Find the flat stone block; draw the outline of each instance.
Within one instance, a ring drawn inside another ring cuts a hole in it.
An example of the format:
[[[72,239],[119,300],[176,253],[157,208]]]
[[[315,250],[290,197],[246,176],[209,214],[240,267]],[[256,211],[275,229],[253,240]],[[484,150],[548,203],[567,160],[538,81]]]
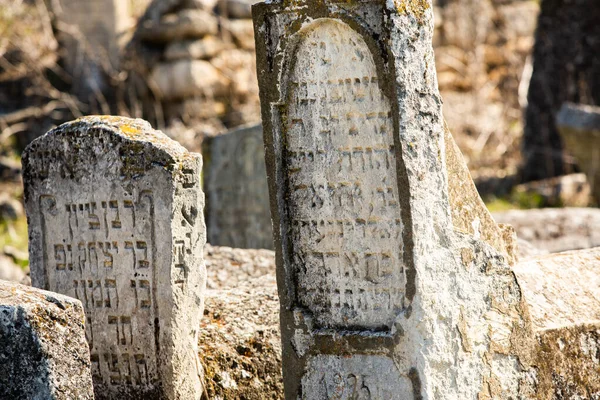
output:
[[[75,399],[94,400],[90,363],[90,353],[85,337],[83,306],[78,300],[54,293],[0,280],[0,398],[16,400],[41,399],[68,400]]]

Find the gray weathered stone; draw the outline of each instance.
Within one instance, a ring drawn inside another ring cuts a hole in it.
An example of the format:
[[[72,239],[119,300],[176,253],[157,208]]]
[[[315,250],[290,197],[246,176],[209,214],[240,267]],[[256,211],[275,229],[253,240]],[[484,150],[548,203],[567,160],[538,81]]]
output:
[[[96,398],[199,399],[202,389],[202,372],[197,360],[197,339],[199,322],[202,312],[206,274],[202,254],[205,237],[203,210],[203,195],[200,186],[201,155],[191,153],[142,120],[98,116],[84,118],[60,126],[32,143],[23,154],[25,197],[29,226],[31,278],[34,285],[81,299],[85,310]]]
[[[590,248],[600,246],[600,209],[596,208],[545,208],[547,209],[513,210],[493,213],[494,219],[500,223],[510,224],[515,230],[519,238],[525,240],[538,249],[552,253]]]
[[[598,107],[565,103],[558,114],[556,124],[559,132],[565,145],[566,150],[575,157],[577,165],[586,173],[596,202],[600,205],[600,107]]]
[[[225,95],[228,88],[229,82],[227,78],[207,61],[201,60],[180,60],[158,64],[153,70],[150,78],[158,92],[157,94],[164,100],[180,99],[188,97],[199,96],[210,99]]]
[[[176,40],[201,38],[207,35],[215,35],[218,31],[218,23],[217,19],[214,15],[207,11],[196,9],[188,9],[175,14],[168,14],[162,17],[159,21],[153,20],[146,20],[138,30],[138,34],[140,39],[151,42],[165,43]]]
[[[481,202],[460,193],[460,185],[449,191],[449,174],[458,173],[470,180],[461,157],[451,159],[461,164],[460,170],[447,170],[447,143],[431,45],[433,25],[431,3],[410,1],[350,3],[306,1],[290,3],[267,3],[254,6],[257,58],[278,274],[285,391],[286,399],[311,399],[320,398],[467,399],[516,398],[528,364],[520,346],[527,338],[528,316],[507,257],[514,253],[514,233],[497,225],[481,208]],[[454,208],[473,208],[465,218],[453,215]],[[461,187],[476,196],[473,185]]]
[[[208,59],[214,57],[223,50],[228,48],[227,44],[212,36],[208,36],[202,39],[194,40],[177,41],[170,43],[165,50],[164,55],[165,59],[171,61],[182,59]]]
[[[44,399],[65,400],[77,399],[86,400],[94,400],[90,363],[90,353],[85,337],[84,314],[81,302],[66,296],[0,280],[0,398],[15,400]]]
[[[3,280],[21,283],[26,277],[25,272],[19,266],[15,264],[11,258],[5,255],[0,252],[0,280]]]
[[[528,306],[531,315],[533,335],[534,339],[530,351],[531,364],[535,366],[531,372],[531,379],[521,387],[521,398],[534,399],[595,399],[600,397],[600,366],[598,359],[600,348],[600,277],[598,273],[600,266],[600,246],[593,249],[548,255],[517,264],[514,269],[524,299]]]
[[[273,241],[267,180],[265,167],[262,126],[258,124],[238,129],[223,135],[205,139],[203,146],[203,152],[206,162],[204,172],[204,182],[207,199],[206,216],[209,244],[242,248],[273,248]]]

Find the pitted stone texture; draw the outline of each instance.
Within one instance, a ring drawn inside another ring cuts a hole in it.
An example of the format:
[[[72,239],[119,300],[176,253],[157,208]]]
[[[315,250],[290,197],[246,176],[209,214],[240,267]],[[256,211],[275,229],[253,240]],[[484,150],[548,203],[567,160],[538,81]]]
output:
[[[206,215],[208,238],[208,242],[216,246],[229,246],[237,248],[254,248],[273,249],[273,241],[266,172],[264,160],[264,151],[262,125],[258,124],[241,128],[212,138],[205,139],[203,143],[203,152],[206,162],[204,168],[204,186],[207,199]]]
[[[531,362],[535,379],[529,386],[531,395],[526,398],[545,399],[595,399],[600,395],[600,366],[598,362],[598,356],[600,349],[600,280],[598,273],[600,266],[600,246],[596,248],[548,255],[517,264],[514,268],[522,293],[531,313],[535,340],[531,349]]]
[[[86,117],[59,127],[33,142],[26,150],[23,157],[26,208],[29,225],[31,276],[33,285],[75,297],[82,301],[86,315],[86,333],[90,348],[96,398],[198,399],[202,389],[200,368],[197,361],[197,331],[203,307],[203,295],[206,282],[202,250],[205,240],[205,229],[203,217],[203,194],[200,187],[201,156],[186,150],[144,121],[113,117]]]
[[[44,399],[67,400],[77,399],[94,400],[92,381],[90,370],[90,355],[85,336],[83,307],[80,302],[66,296],[0,280],[0,398],[15,400]]]
[[[467,399],[516,398],[522,374],[521,347],[527,338],[528,317],[508,259],[515,254],[513,230],[495,224],[479,199],[460,154],[447,136],[441,111],[432,46],[433,13],[430,1],[412,1],[347,3],[306,1],[254,5],[257,59],[277,265],[283,351],[283,367],[286,398],[380,398]]]

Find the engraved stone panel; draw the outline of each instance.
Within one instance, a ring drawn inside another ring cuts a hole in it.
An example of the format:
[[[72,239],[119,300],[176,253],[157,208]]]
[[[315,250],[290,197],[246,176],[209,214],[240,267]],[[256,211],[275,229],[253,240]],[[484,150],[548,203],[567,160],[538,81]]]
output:
[[[231,131],[225,134],[205,139],[203,146],[204,157],[207,161],[204,167],[205,192],[207,196],[206,214],[208,241],[213,245],[240,248],[260,248],[273,249],[273,241],[265,164],[262,125],[258,124]]]
[[[403,244],[390,102],[381,89],[376,67],[370,50],[361,36],[345,24],[332,20],[317,22],[304,33],[295,53],[288,90],[285,145],[285,159],[288,197],[287,201],[293,269],[298,281],[297,294],[299,302],[313,313],[318,326],[357,329],[375,329],[389,327],[403,308],[406,279],[402,260]]]
[[[62,126],[33,142],[24,155],[24,177],[27,213],[29,218],[31,272],[33,285],[75,297],[81,301],[85,310],[87,338],[91,353],[92,372],[97,398],[121,398],[125,396],[157,396],[161,398],[199,398],[201,387],[195,354],[198,322],[202,311],[205,271],[201,254],[205,238],[202,214],[203,198],[199,185],[200,155],[191,154],[143,121],[105,117],[89,117]]]
[[[409,379],[400,375],[392,359],[386,356],[368,355],[355,355],[347,357],[332,355],[319,355],[309,359],[307,365],[307,371],[302,380],[302,399],[371,400],[381,400],[396,399],[401,393],[404,398],[411,398],[412,387]]]

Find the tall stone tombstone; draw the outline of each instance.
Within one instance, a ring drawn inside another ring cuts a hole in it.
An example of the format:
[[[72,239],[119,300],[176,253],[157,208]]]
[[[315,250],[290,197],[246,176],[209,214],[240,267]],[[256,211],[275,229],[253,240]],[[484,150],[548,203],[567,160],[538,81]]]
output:
[[[60,126],[31,143],[23,155],[25,198],[29,227],[31,279],[34,286],[75,297],[83,303],[86,319],[86,335],[90,348],[96,399],[142,398],[147,399],[199,399],[202,391],[202,378],[197,356],[197,342],[199,321],[202,314],[206,274],[202,253],[205,240],[205,227],[202,213],[204,198],[200,185],[201,155],[191,153],[144,121],[117,117],[87,117]]]
[[[262,125],[258,124],[234,130],[225,134],[206,139],[203,145],[203,154],[206,161],[204,168],[204,187],[207,198],[206,215],[208,242],[217,246],[228,246],[238,248],[258,248],[273,249],[273,242],[267,180],[265,167]]]
[[[350,2],[305,0],[262,3],[253,7],[262,114],[277,263],[278,290],[280,295],[285,399],[443,399],[508,398],[516,394],[520,376],[514,360],[520,359],[513,344],[527,324],[520,309],[521,297],[507,258],[510,241],[487,233],[500,230],[482,205],[459,153],[451,158],[465,178],[461,183],[451,174],[453,198],[450,194],[445,155],[453,141],[446,142],[432,46],[432,4],[428,1],[374,1]],[[465,215],[454,218],[450,208],[465,208]]]

